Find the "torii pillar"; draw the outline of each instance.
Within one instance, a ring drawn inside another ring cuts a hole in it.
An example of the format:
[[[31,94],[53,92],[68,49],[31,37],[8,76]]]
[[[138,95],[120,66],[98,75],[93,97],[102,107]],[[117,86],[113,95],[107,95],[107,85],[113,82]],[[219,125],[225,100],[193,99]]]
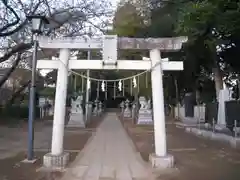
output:
[[[152,62],[152,66],[154,67],[151,72],[152,89],[153,109],[154,129],[155,153],[150,155],[149,159],[152,164],[152,167],[160,169],[169,168],[173,167],[174,163],[174,157],[171,155],[167,154],[166,139],[165,115],[164,110],[164,98],[163,81],[162,76],[163,72],[162,67],[162,61],[161,57],[160,52],[158,49],[154,49],[150,51],[150,58]]]
[[[66,104],[68,77],[68,67],[70,55],[70,49],[65,48],[67,49],[60,49],[59,61],[62,63],[58,63],[58,69],[57,76],[56,89],[55,98],[53,126],[52,133],[52,137],[51,152],[44,155],[44,160],[43,158],[44,166],[44,167],[49,168],[56,170],[64,168],[67,164],[69,160],[69,153],[63,151],[64,126],[65,122],[66,108]]]

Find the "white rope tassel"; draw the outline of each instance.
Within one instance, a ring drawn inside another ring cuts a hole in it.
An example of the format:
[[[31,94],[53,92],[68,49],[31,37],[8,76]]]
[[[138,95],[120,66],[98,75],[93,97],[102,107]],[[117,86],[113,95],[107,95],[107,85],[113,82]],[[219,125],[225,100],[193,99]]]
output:
[[[91,86],[91,82],[88,78],[87,83],[87,89],[90,90]]]
[[[118,84],[118,87],[119,91],[122,91],[122,81],[120,80]]]
[[[104,93],[105,90],[105,85],[104,81],[102,81],[101,88]]]
[[[133,87],[136,88],[137,86],[136,76],[135,78],[134,76],[133,81]]]

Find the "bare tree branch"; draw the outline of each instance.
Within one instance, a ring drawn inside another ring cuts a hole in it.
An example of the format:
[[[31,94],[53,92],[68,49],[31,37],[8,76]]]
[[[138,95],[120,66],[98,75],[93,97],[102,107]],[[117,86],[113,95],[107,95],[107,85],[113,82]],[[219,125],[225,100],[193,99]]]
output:
[[[0,28],[0,37],[10,36],[11,35],[17,32],[23,28],[27,23],[27,19],[26,19],[18,26],[14,29],[10,31],[6,32],[2,32],[5,31],[9,28],[17,25],[20,21],[20,19],[15,10],[9,5],[7,5],[7,0],[5,3],[5,0],[2,0],[5,6],[13,13],[16,18],[16,20],[11,23],[5,25],[4,27]],[[34,14],[35,13],[39,6],[42,2],[43,1],[39,1],[31,13],[32,14]]]
[[[16,92],[14,92],[10,99],[9,99],[7,103],[8,105],[12,105],[14,102],[14,101],[16,98],[17,97],[27,88],[25,87],[28,87],[31,82],[31,80],[28,81],[21,86]]]
[[[12,66],[1,79],[0,82],[0,87],[2,87],[2,85],[6,82],[10,75],[11,75],[18,65],[21,59],[21,55],[22,54],[18,53],[16,59],[13,64]]]
[[[5,7],[9,10],[11,11],[9,12],[12,12],[16,19],[16,20],[11,23],[6,24],[6,25],[1,28],[0,27],[0,32],[4,31],[10,27],[17,25],[19,23],[20,19],[18,15],[14,9],[9,5],[8,6],[8,1],[6,0],[1,0]],[[0,36],[1,38],[1,34]]]
[[[31,48],[32,46],[32,44],[30,43],[22,43],[18,44],[12,48],[10,49],[12,50],[4,54],[4,56],[0,57],[0,63],[1,63],[7,60],[16,53],[20,53]]]

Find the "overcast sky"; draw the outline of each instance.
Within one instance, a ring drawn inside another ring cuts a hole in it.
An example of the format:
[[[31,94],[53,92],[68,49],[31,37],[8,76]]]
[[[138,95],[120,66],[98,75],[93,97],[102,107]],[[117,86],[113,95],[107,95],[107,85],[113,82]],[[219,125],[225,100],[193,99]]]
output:
[[[113,6],[116,7],[117,4],[119,0],[110,0]]]
[[[119,0],[109,0],[113,6],[114,10],[117,6],[117,2],[118,4]],[[45,75],[50,71],[48,70],[41,70],[41,74],[44,75]]]

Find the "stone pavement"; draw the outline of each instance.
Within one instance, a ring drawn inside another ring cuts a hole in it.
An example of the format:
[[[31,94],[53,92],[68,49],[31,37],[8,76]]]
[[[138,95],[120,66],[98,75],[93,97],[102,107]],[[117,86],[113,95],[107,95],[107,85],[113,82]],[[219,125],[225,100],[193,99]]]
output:
[[[134,146],[116,115],[116,113],[108,113],[103,121],[98,128],[95,135],[93,135],[92,139],[86,144],[82,152],[78,156],[71,166],[67,169],[65,174],[61,180],[153,180],[152,175],[150,167],[144,163],[140,156],[136,151]]]

